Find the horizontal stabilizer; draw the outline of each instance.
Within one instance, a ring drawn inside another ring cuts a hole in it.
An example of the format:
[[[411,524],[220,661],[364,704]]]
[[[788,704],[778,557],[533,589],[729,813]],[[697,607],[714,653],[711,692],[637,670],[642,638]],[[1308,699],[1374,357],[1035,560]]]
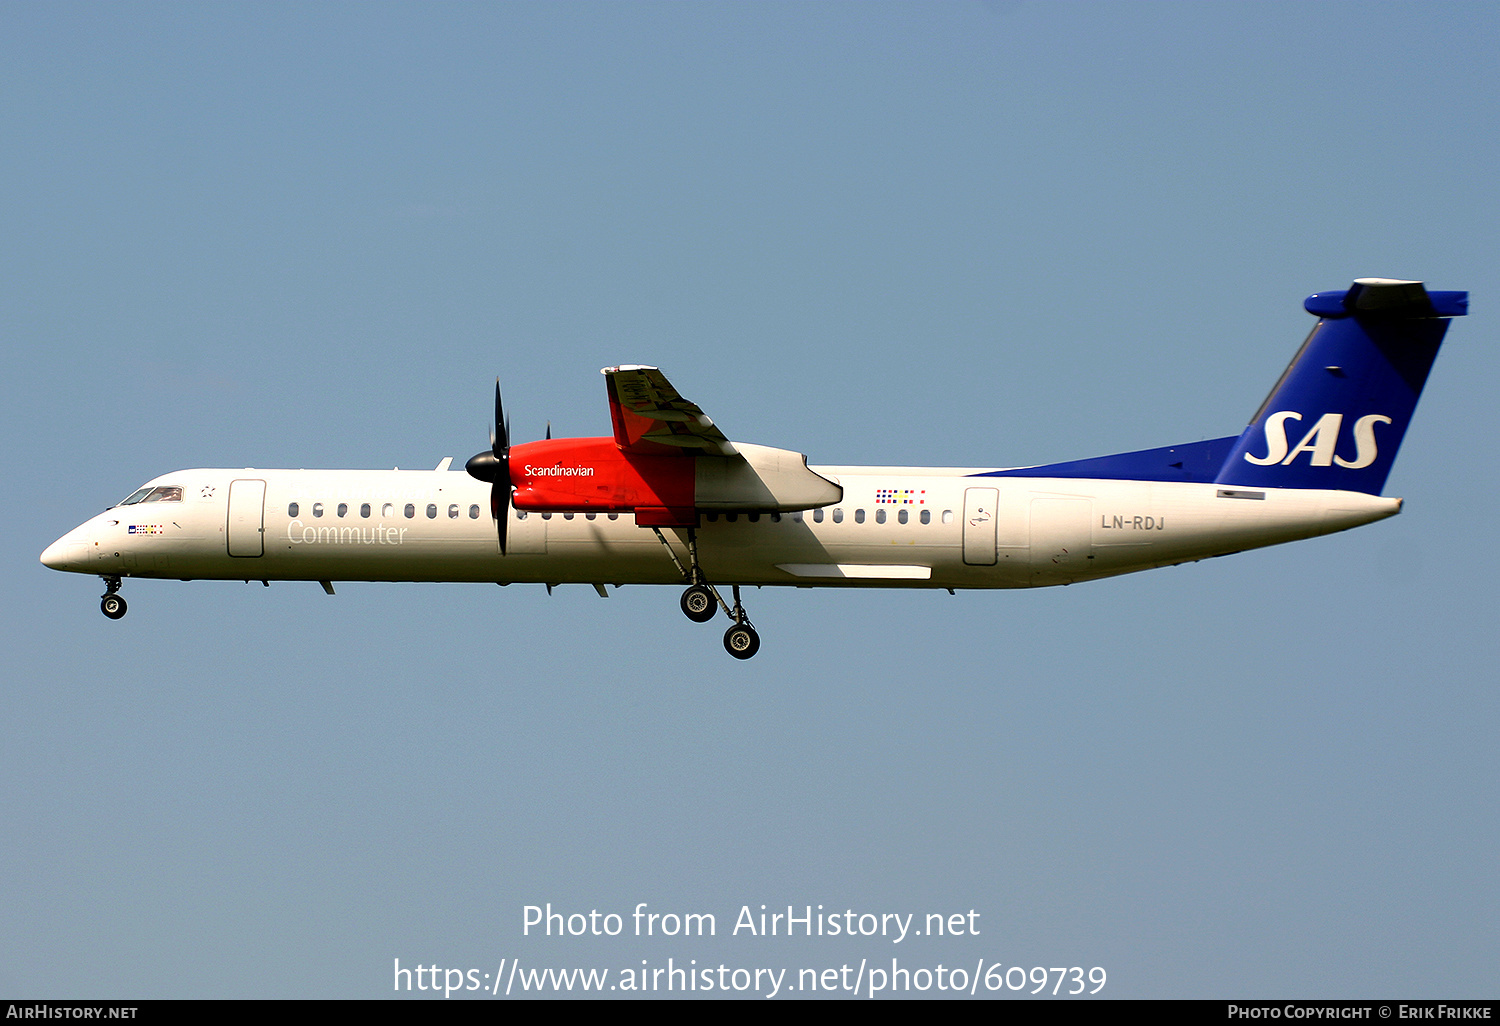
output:
[[[1321,318],[1339,318],[1348,316],[1420,318],[1462,316],[1467,314],[1468,293],[1461,291],[1427,291],[1422,283],[1389,279],[1365,278],[1355,280],[1350,289],[1333,292],[1315,293],[1305,301],[1304,306],[1308,312]]]

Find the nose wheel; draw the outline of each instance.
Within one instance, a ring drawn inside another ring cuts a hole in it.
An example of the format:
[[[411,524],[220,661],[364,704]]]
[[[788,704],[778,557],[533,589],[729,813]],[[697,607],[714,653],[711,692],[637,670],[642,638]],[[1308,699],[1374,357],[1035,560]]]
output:
[[[126,614],[128,607],[126,601],[118,592],[121,582],[120,577],[105,577],[106,592],[101,599],[101,612],[108,618],[118,620]]]

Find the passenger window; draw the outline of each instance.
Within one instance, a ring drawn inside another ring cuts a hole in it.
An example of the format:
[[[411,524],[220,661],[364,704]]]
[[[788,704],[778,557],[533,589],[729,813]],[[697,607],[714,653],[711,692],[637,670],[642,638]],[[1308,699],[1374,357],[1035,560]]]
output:
[[[904,509],[898,511],[898,522],[905,525],[908,521],[908,511]]]
[[[715,512],[710,512],[705,515],[705,519],[709,522],[717,522],[719,514]]]
[[[404,508],[404,516],[409,519],[414,518],[415,514],[415,504],[407,503]]]
[[[592,521],[596,519],[597,513],[593,512],[589,512],[585,514],[586,520]]]
[[[618,520],[619,516],[618,512],[612,512],[607,515],[609,520],[613,521]]]
[[[953,514],[951,510],[944,510],[942,516],[942,522],[945,524],[949,524],[953,522]]]
[[[516,520],[525,520],[528,516],[528,512],[523,510],[516,510]]]
[[[316,518],[321,518],[324,512],[324,508],[322,502],[316,502],[312,508],[312,515]]]
[[[563,518],[570,521],[573,519],[575,514],[570,511],[563,513]]]
[[[360,514],[362,518],[368,518],[371,516],[372,510],[370,503],[365,503],[360,505]]]
[[[782,518],[780,512],[773,512],[770,514],[770,518],[773,523],[780,523]]]
[[[843,518],[843,512],[841,508],[833,509],[832,518],[833,523],[837,524],[842,522]]]
[[[738,514],[734,513],[728,513],[725,518],[727,522],[733,523],[737,522]]]
[[[882,509],[877,509],[875,513],[875,519],[877,524],[884,524],[886,521],[886,510]]]
[[[815,523],[822,523],[824,519],[824,510],[820,508],[813,510],[813,519]]]
[[[800,511],[793,514],[793,518],[794,522],[799,523],[803,523],[803,515]]]
[[[288,516],[294,518],[299,515],[299,504],[296,502],[290,502],[288,508]]]
[[[347,503],[339,503],[337,509],[337,516],[341,518],[345,517],[348,512],[348,507]]]
[[[450,519],[455,519],[459,517],[460,513],[458,504],[450,504],[448,511],[448,515]]]
[[[747,514],[747,520],[752,523],[757,523],[760,519],[760,514],[755,512]]]
[[[469,514],[470,519],[478,519],[480,516],[480,506],[476,504],[470,505]]]
[[[385,503],[382,507],[382,518],[393,518],[395,514],[394,511],[394,504],[390,503]]]
[[[931,517],[931,512],[925,509],[920,512],[919,518],[921,523],[925,525],[930,523]]]
[[[551,511],[541,512],[542,520],[550,521],[552,515]]]
[[[438,508],[436,504],[429,504],[427,507],[427,517],[430,519],[436,519],[438,514]]]
[[[865,511],[861,508],[855,511],[854,519],[857,524],[862,524],[865,520]]]

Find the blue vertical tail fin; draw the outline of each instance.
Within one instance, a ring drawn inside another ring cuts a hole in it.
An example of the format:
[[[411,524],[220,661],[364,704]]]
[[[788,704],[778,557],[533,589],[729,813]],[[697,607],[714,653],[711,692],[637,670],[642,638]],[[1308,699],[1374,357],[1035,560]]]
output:
[[[1231,451],[1217,475],[1217,483],[1270,488],[1340,489],[1380,495],[1451,317],[1467,314],[1467,292],[1428,292],[1420,282],[1367,278],[1356,280],[1348,291],[1317,293],[1307,299],[1304,307],[1320,320]]]

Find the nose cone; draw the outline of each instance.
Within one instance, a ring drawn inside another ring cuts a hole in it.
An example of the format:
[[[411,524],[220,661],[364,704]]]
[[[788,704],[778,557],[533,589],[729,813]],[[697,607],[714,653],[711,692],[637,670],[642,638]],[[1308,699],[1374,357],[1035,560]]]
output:
[[[47,547],[41,555],[40,560],[46,566],[55,570],[63,571],[84,572],[87,568],[87,546],[75,531],[65,535]]]
[[[52,569],[59,570],[63,569],[65,557],[64,539],[60,539],[47,547],[41,555],[40,560],[44,565]]]

